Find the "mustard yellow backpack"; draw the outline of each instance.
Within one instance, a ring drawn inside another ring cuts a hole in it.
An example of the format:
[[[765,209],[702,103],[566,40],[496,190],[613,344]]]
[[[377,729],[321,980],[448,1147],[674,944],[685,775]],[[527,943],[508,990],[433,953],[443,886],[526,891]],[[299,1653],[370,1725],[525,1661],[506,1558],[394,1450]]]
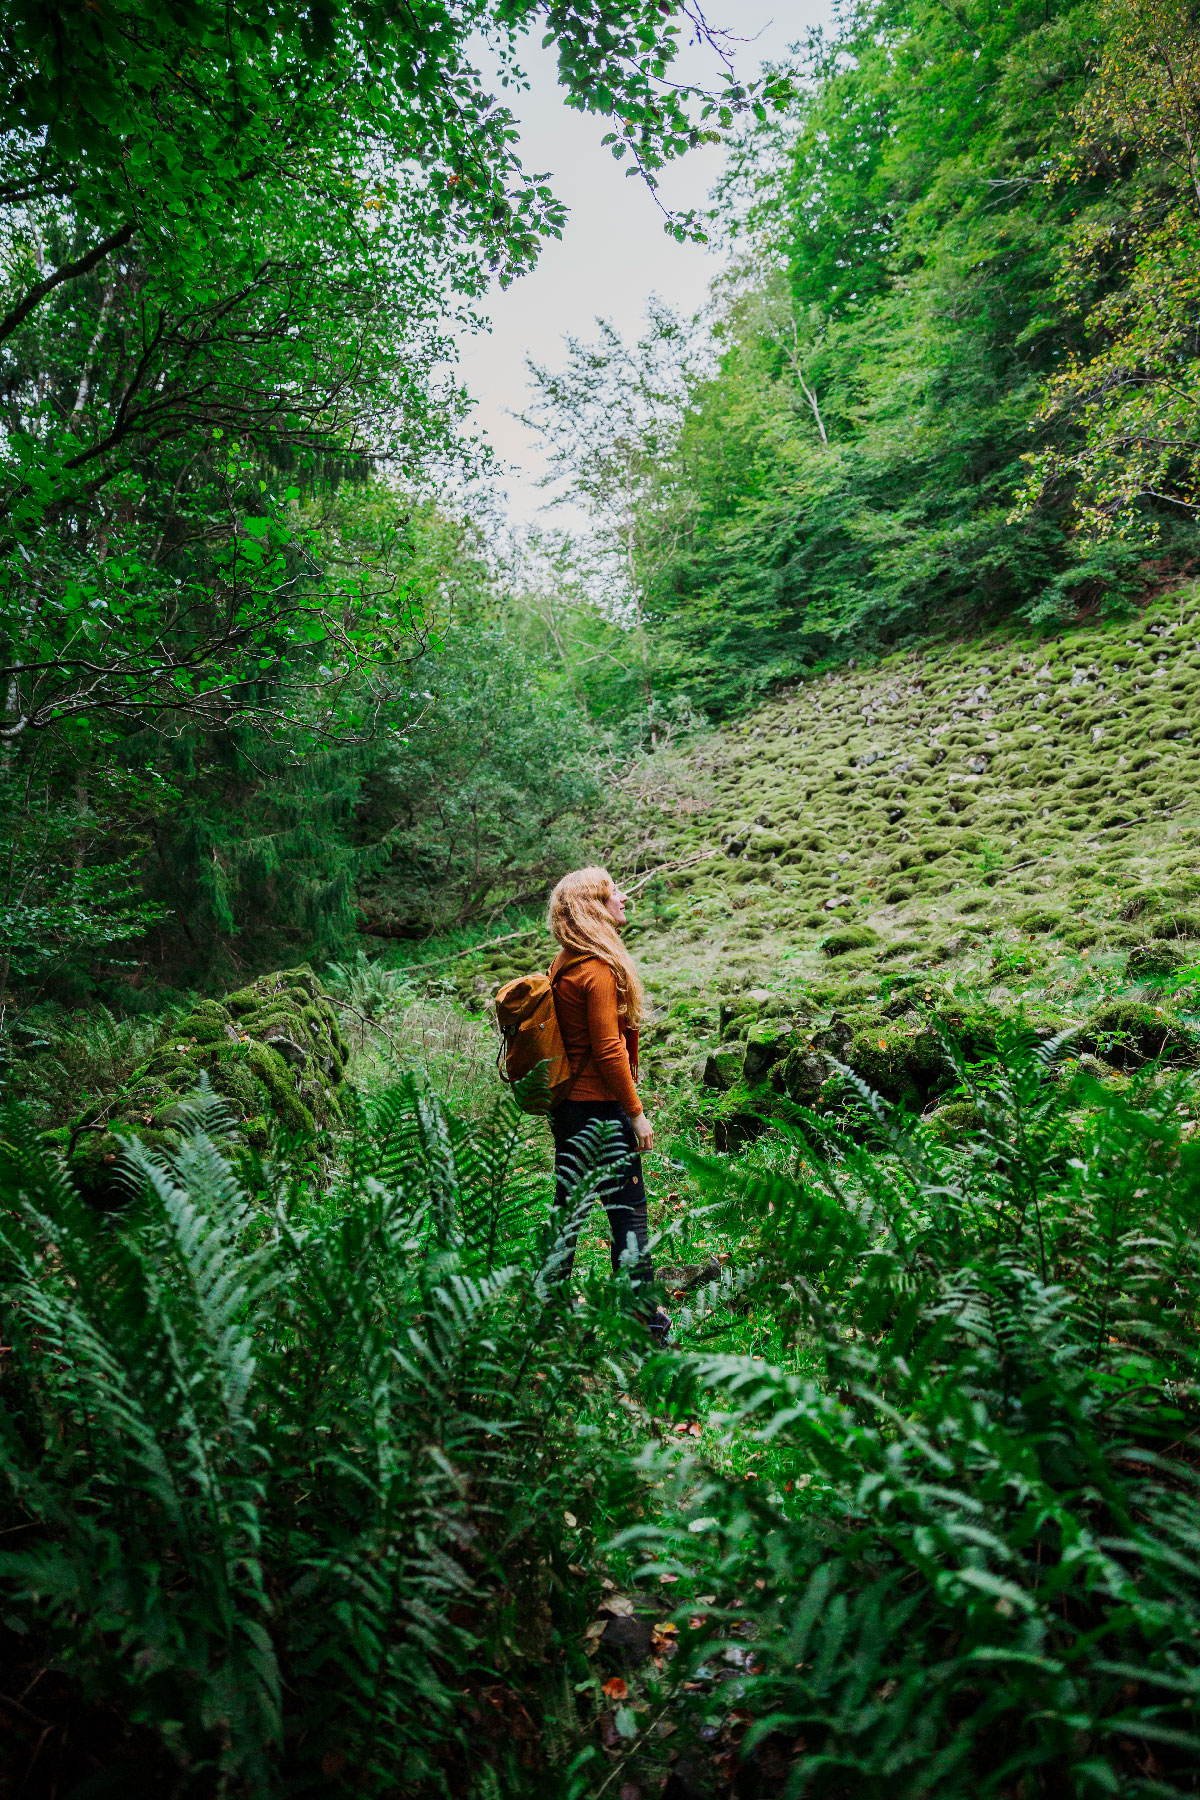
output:
[[[586,958],[578,957],[567,963],[554,975],[538,973],[518,978],[500,988],[494,1000],[501,1041],[497,1062],[502,1080],[511,1085],[520,1084],[541,1065],[545,1065],[545,1083],[531,1082],[514,1096],[522,1110],[539,1115],[551,1112],[566,1097],[581,1068],[571,1068],[558,1020],[555,999],[555,984],[568,967]]]

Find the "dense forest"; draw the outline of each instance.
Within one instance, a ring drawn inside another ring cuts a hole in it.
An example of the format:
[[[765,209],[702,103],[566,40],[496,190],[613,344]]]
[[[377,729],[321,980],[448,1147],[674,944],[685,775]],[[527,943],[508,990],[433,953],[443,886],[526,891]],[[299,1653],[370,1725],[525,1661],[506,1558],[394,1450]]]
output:
[[[306,0],[11,2],[0,21],[0,1587],[0,1798],[141,1793],[796,1800],[1021,1800],[1199,1793],[1200,817],[1200,14],[1191,0],[858,0],[750,79],[741,46],[684,0]],[[632,342],[607,321],[530,362],[526,418],[581,529],[507,529],[453,348],[569,222],[549,179],[528,172],[507,94],[531,39],[554,47],[562,92],[638,181],[718,138],[725,169],[707,211],[665,223],[720,250],[706,309],[686,319],[655,299]],[[558,1212],[546,1132],[496,1082],[490,998],[499,981],[547,959],[546,893],[579,863],[607,862],[637,903],[627,938],[647,977],[644,1065],[660,1146],[645,1165],[670,1348],[651,1353],[628,1274],[607,1275],[600,1140]],[[679,47],[698,38],[709,78],[677,79]],[[573,1299],[555,1272],[583,1220]]]

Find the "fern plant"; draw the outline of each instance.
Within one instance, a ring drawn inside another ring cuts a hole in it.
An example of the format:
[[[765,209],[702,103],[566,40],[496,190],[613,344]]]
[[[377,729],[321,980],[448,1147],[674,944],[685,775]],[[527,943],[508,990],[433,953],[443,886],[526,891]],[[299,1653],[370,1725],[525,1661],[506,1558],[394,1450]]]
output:
[[[86,1014],[51,1017],[38,1029],[27,1019],[23,1036],[32,1040],[4,1071],[9,1085],[47,1124],[63,1124],[87,1106],[101,1104],[114,1098],[133,1072],[145,1061],[158,1040],[172,1025],[175,1015],[148,1017],[120,1017],[98,1002]]]
[[[545,1181],[523,1153],[519,1115],[507,1100],[485,1127],[462,1126],[412,1078],[364,1109],[335,1192],[315,1198],[286,1170],[235,1168],[219,1101],[202,1094],[178,1150],[166,1158],[129,1146],[130,1207],[119,1221],[93,1215],[21,1119],[10,1117],[0,1173],[0,1330],[9,1349],[0,1381],[0,1464],[4,1479],[0,1575],[9,1614],[90,1697],[157,1736],[187,1792],[337,1791],[469,1794],[482,1763],[470,1746],[480,1693],[541,1662],[576,1584],[566,1573],[603,1485],[612,1434],[587,1433],[591,1370],[638,1331],[632,1310],[568,1306],[552,1275],[570,1221],[551,1217]],[[506,1792],[523,1777],[507,1734],[491,1760]]]
[[[789,1175],[738,1177],[716,1163],[695,1165],[712,1194],[757,1222],[765,1283],[820,1379],[735,1356],[693,1354],[659,1370],[662,1392],[678,1407],[715,1404],[761,1447],[774,1487],[751,1495],[688,1460],[648,1451],[644,1465],[674,1482],[681,1519],[642,1529],[700,1581],[751,1597],[756,1629],[751,1673],[740,1673],[722,1699],[753,1717],[741,1749],[751,1762],[769,1754],[789,1770],[781,1792],[855,1800],[925,1796],[1176,1795],[1200,1791],[1200,1392],[1200,1149],[1180,1133],[1180,1090],[1168,1081],[1132,1097],[1081,1082],[1061,1067],[1064,1041],[1043,1045],[1016,1021],[987,1069],[959,1069],[983,1126],[967,1143],[948,1150],[925,1127],[859,1091],[870,1132],[844,1135],[808,1114],[807,1141],[823,1134],[827,1153]]]

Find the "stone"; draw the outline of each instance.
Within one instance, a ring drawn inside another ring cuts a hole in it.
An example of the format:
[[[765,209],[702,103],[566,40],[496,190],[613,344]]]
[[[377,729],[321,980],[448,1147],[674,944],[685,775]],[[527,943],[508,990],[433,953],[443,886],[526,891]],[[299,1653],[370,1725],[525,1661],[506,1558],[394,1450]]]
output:
[[[786,1055],[791,1043],[791,1032],[775,1022],[763,1022],[753,1027],[746,1042],[742,1073],[747,1085],[755,1085],[765,1079],[771,1068]]]
[[[740,1045],[735,1044],[722,1047],[707,1057],[704,1070],[704,1086],[720,1092],[727,1091],[736,1085],[741,1075],[744,1053]]]
[[[653,1625],[650,1619],[633,1616],[610,1617],[599,1640],[600,1652],[606,1661],[618,1667],[632,1667],[645,1661],[650,1656],[653,1644]]]
[[[758,1138],[766,1130],[766,1120],[748,1112],[736,1111],[714,1123],[713,1132],[714,1148],[719,1152],[731,1152]]]

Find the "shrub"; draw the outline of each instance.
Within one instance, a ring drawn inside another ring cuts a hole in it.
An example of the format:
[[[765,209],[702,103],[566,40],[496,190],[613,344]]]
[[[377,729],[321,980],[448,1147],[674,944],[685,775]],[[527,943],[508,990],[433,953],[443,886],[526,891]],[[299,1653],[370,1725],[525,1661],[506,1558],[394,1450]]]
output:
[[[828,1158],[785,1174],[741,1173],[697,1161],[695,1172],[732,1219],[755,1219],[762,1292],[778,1294],[784,1340],[805,1345],[806,1370],[710,1351],[661,1361],[661,1398],[679,1412],[710,1404],[759,1446],[754,1486],[658,1446],[643,1455],[645,1478],[664,1487],[662,1520],[637,1534],[697,1585],[737,1596],[739,1631],[753,1641],[716,1710],[739,1709],[740,1790],[875,1800],[881,1795],[1194,1795],[1200,1763],[1200,1499],[1194,1478],[1200,1350],[1200,1147],[1181,1140],[1177,1092],[1167,1087],[1136,1104],[1103,1089],[1083,1117],[1053,1071],[1057,1051],[1016,1022],[1002,1031],[997,1064],[985,1077],[958,1070],[980,1125],[953,1148],[864,1093],[882,1148],[870,1150],[824,1128]],[[699,1720],[714,1716],[712,1637],[696,1630],[675,1670],[694,1681]]]
[[[328,1777],[361,1794],[463,1792],[481,1757],[496,1763],[495,1792],[515,1775],[511,1737],[481,1745],[468,1713],[500,1668],[538,1669],[574,1586],[566,1568],[586,1551],[600,1433],[585,1434],[601,1331],[636,1342],[633,1312],[569,1307],[555,1278],[564,1240],[549,1220],[545,1181],[520,1151],[519,1118],[509,1101],[481,1128],[461,1125],[410,1078],[358,1118],[346,1174],[326,1202],[309,1201],[284,1177],[260,1173],[261,1193],[241,1183],[226,1152],[231,1116],[211,1094],[191,1103],[173,1149],[129,1146],[126,1172],[141,1194],[120,1221],[92,1212],[28,1128],[12,1117],[0,1157],[0,1326],[7,1352],[0,1381],[0,1572],[7,1626],[74,1682],[84,1735],[88,1701],[147,1734],[177,1771],[155,1791],[256,1794],[329,1791]],[[581,1161],[573,1199],[583,1208],[595,1197],[599,1139]],[[121,1783],[121,1730],[106,1771],[106,1792]]]

